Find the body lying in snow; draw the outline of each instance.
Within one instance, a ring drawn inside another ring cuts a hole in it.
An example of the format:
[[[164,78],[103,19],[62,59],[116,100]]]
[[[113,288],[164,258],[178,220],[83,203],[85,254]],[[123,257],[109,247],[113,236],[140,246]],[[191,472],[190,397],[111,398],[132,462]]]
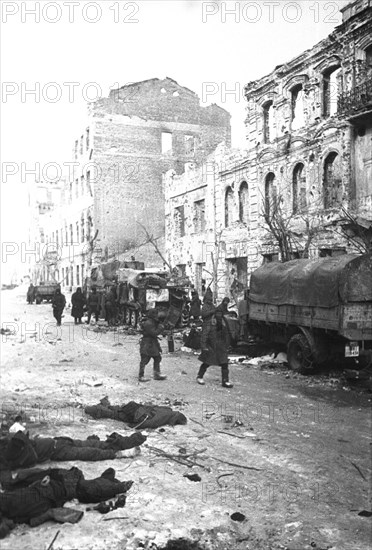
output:
[[[1,521],[0,532],[0,538],[4,537],[12,527],[8,520],[19,523],[29,523],[33,527],[45,521],[53,519],[62,523],[66,521],[73,523],[79,520],[84,512],[76,511],[71,518],[71,509],[60,508],[68,501],[77,499],[82,503],[97,503],[127,492],[131,488],[133,481],[120,481],[115,478],[115,470],[109,468],[97,478],[92,480],[85,480],[82,471],[74,467],[70,469],[37,469],[21,470],[14,476],[9,472],[3,476],[2,483],[3,490],[0,494],[0,517]],[[58,514],[48,513],[52,510],[58,510]]]
[[[10,469],[25,468],[30,467],[48,460],[59,461],[71,461],[75,460],[90,461],[108,460],[117,458],[126,457],[121,451],[132,449],[141,445],[147,438],[139,432],[135,433],[128,437],[124,437],[114,432],[105,441],[101,441],[97,436],[92,436],[84,440],[72,439],[68,437],[61,437],[49,438],[39,437],[29,438],[29,435],[20,431],[11,436],[3,439],[0,443],[0,461],[2,470]],[[128,456],[132,456],[129,452]]]

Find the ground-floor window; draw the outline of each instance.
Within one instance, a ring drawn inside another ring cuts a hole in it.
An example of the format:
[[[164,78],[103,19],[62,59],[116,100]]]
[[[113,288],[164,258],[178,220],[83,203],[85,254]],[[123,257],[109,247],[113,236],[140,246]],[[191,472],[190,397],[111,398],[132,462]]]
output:
[[[273,253],[269,254],[262,254],[263,259],[263,263],[267,263],[280,260],[279,259],[279,254],[277,253]]]
[[[247,257],[241,257],[239,258],[235,258],[227,261],[228,272],[229,282],[229,288],[230,292],[240,292],[247,288],[247,281],[248,283],[247,274]]]
[[[334,249],[329,248],[325,248],[319,249],[319,257],[335,257],[346,254],[346,249],[342,247],[338,248],[332,248]]]

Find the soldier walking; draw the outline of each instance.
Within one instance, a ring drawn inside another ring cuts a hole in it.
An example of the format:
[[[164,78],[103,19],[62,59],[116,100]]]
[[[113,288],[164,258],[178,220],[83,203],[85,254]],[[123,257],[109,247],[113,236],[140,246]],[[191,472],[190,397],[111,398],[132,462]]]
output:
[[[158,311],[155,309],[150,309],[147,314],[147,319],[142,324],[142,333],[143,335],[140,342],[140,356],[141,356],[139,372],[139,382],[146,382],[150,380],[144,377],[145,367],[151,359],[153,359],[154,379],[157,380],[165,380],[166,376],[161,374],[160,370],[161,356],[161,348],[158,337],[164,330],[164,325],[160,323],[158,316]]]
[[[61,326],[62,315],[66,304],[66,300],[64,295],[62,294],[60,289],[58,287],[54,295],[52,302],[53,314],[57,322],[57,326]]]
[[[228,356],[227,352],[229,343],[229,332],[225,321],[221,309],[217,309],[214,314],[215,320],[210,326],[207,333],[206,331],[202,332],[201,346],[202,351],[198,359],[202,362],[197,377],[198,384],[205,385],[204,375],[209,367],[213,365],[221,366],[222,380],[222,386],[226,388],[231,388],[234,386],[229,381]]]

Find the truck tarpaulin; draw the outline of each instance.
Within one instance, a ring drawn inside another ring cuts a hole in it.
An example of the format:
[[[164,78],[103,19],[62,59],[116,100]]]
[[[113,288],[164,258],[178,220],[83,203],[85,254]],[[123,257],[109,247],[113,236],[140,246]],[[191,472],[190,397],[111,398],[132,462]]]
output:
[[[351,254],[346,254],[341,256],[311,260],[295,260],[283,263],[275,262],[265,264],[252,273],[250,285],[250,301],[264,303],[275,305],[293,305],[323,307],[329,308],[336,307],[340,302],[372,300],[371,265],[371,256],[363,256]]]

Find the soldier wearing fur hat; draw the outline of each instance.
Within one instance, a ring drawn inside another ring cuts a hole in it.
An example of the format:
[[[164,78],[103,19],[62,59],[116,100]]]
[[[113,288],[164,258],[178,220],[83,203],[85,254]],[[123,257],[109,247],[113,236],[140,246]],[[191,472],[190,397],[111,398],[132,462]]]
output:
[[[147,319],[142,324],[142,333],[143,335],[140,342],[140,356],[141,356],[139,372],[139,382],[145,382],[150,381],[144,375],[146,365],[153,359],[154,379],[157,380],[165,380],[166,376],[161,374],[160,370],[161,356],[161,349],[158,337],[164,330],[164,325],[160,323],[157,309],[150,309],[147,313]]]

